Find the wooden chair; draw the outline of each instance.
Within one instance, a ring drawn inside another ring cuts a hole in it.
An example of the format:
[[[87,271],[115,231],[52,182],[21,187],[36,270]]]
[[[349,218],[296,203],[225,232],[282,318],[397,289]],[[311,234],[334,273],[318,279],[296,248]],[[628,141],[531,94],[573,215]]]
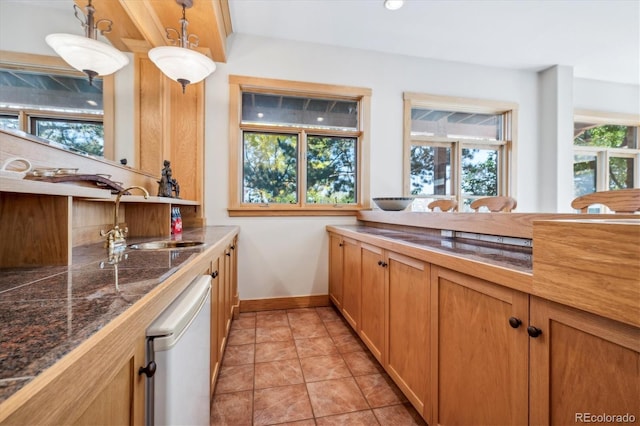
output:
[[[435,211],[435,209],[439,209],[440,211],[445,212],[451,211],[453,212],[457,211],[458,204],[456,200],[452,199],[438,199],[440,200],[435,200],[428,204],[428,208],[433,211]]]
[[[604,205],[615,213],[632,213],[640,211],[640,188],[626,189],[603,191],[588,194],[575,198],[570,205],[575,209],[579,209],[582,213],[587,213],[590,206],[596,204]]]
[[[472,202],[470,206],[473,210],[477,212],[481,207],[485,207],[491,212],[510,212],[516,208],[517,202],[514,198],[506,196],[494,196],[492,197],[486,197],[478,199]]]

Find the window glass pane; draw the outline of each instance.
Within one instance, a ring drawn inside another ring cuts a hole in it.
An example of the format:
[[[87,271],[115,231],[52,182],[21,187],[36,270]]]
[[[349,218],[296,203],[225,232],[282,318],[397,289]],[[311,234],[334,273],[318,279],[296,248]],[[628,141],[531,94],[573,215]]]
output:
[[[634,174],[634,159],[626,157],[609,157],[609,189],[613,190],[629,188],[633,188]]]
[[[410,190],[412,195],[451,195],[451,149],[448,147],[440,147],[417,145],[412,145],[410,155],[410,178],[411,186]]]
[[[58,144],[62,147],[74,151],[96,156],[104,156],[104,131],[102,123],[43,118],[31,117],[32,134],[48,140],[54,145]]]
[[[638,127],[615,125],[602,125],[580,122],[574,122],[574,145],[579,146],[588,146],[614,148],[627,148],[634,149],[638,148]]]
[[[288,134],[243,132],[243,203],[297,203],[297,159],[298,139],[296,134]]]
[[[357,174],[356,151],[356,138],[346,138],[308,135],[307,140],[307,187],[306,202],[311,203],[323,203],[327,204],[350,203],[356,203],[356,182],[355,178]]]
[[[455,138],[471,139],[502,140],[502,115],[498,114],[483,114],[434,110],[425,108],[413,107],[411,111],[411,135],[437,136]]]
[[[102,78],[96,77],[93,81],[93,85],[90,85],[86,77],[8,69],[0,69],[0,108],[27,109],[103,114]]]
[[[358,101],[288,96],[277,94],[271,94],[244,92],[242,96],[242,124],[268,124],[273,125],[296,126],[310,128],[320,128],[354,130],[358,128]]]
[[[597,155],[584,155],[578,154],[574,156],[574,162],[573,166],[574,170],[574,196],[576,197],[595,192],[597,187]]]
[[[461,187],[464,195],[488,196],[494,196],[498,195],[497,190],[498,186],[497,163],[498,154],[497,150],[470,148],[462,148],[462,178]]]
[[[6,115],[0,115],[0,129],[11,130],[19,130],[19,121],[17,117],[18,116]]]

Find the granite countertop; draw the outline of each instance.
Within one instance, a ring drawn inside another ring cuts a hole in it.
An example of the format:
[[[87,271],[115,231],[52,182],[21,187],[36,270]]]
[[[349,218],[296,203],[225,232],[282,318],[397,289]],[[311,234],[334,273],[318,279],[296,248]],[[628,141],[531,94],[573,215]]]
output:
[[[456,237],[455,238],[442,236],[439,230],[435,231],[426,229],[413,232],[400,230],[359,225],[335,226],[334,227],[362,234],[366,234],[395,241],[440,253],[458,257],[497,267],[516,271],[526,274],[532,274],[533,264],[532,246],[527,247]]]
[[[6,399],[32,379],[57,361],[134,304],[152,289],[160,284],[199,254],[218,242],[237,227],[221,226],[185,231],[182,235],[182,240],[194,240],[206,242],[203,246],[170,250],[148,251],[126,249],[117,262],[109,258],[101,243],[73,248],[73,265],[25,268],[9,268],[0,270],[0,403]],[[129,244],[161,238],[131,239],[126,240]]]

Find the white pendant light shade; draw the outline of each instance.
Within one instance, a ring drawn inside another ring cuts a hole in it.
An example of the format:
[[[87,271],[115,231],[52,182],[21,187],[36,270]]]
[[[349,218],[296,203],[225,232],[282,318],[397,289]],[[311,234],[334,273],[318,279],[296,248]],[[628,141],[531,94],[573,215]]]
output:
[[[168,46],[162,46],[151,49],[148,54],[152,62],[167,76],[173,80],[185,85],[198,83],[215,71],[216,67],[215,63],[208,57],[196,51],[184,47]]]
[[[48,45],[73,68],[86,73],[102,76],[111,74],[126,66],[129,62],[128,56],[111,46],[105,43],[83,36],[68,34],[57,33],[48,35],[45,39]]]

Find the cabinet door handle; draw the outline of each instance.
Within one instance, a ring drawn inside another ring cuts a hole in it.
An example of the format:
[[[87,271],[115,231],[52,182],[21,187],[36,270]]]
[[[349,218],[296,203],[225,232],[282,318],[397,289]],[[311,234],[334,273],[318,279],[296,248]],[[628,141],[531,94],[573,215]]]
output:
[[[378,265],[381,266],[383,265],[383,263],[380,259],[380,261],[378,261]]]
[[[515,317],[510,317],[508,321],[510,326],[515,329],[519,327],[522,323],[523,322],[519,319]]]
[[[343,247],[344,244],[343,243],[339,243],[339,247]]]
[[[531,338],[536,338],[542,334],[542,330],[538,328],[533,326],[529,326],[528,328],[527,326],[527,332]]]
[[[218,275],[219,274],[217,270],[215,271],[212,273],[211,272],[211,277],[215,279]]]
[[[235,249],[235,245],[233,245],[229,247],[231,248],[229,249],[234,250]]]
[[[383,267],[387,267],[389,265],[386,262],[382,261],[381,262],[380,260],[379,265]]]
[[[157,366],[155,362],[154,361],[150,361],[147,365],[146,367],[140,367],[138,373],[140,375],[144,374],[148,377],[150,378],[151,377],[155,374]]]
[[[231,253],[229,252],[225,252],[226,257],[227,256],[231,256]]]

